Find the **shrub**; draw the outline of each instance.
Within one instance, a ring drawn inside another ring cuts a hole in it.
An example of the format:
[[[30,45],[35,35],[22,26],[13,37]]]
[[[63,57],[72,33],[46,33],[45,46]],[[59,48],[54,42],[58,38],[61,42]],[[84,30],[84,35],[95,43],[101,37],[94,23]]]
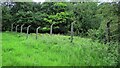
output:
[[[87,33],[88,33],[88,36],[94,40],[98,40],[102,42],[106,41],[105,40],[105,35],[104,30],[100,29],[98,30],[94,29],[93,31],[93,29],[89,29]]]

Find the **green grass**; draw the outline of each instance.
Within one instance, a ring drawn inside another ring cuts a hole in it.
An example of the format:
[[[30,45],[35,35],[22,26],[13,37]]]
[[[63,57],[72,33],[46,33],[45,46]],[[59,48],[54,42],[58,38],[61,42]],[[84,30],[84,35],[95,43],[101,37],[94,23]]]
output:
[[[48,34],[39,34],[39,37],[36,41],[35,36],[35,34],[30,34],[28,39],[26,39],[26,34],[23,34],[11,32],[3,32],[2,35],[2,65],[5,66],[87,66],[89,65],[94,66],[98,66],[102,65],[106,66],[111,65],[116,65],[117,61],[117,54],[118,56],[116,45],[113,45],[109,53],[108,50],[109,46],[104,44],[102,44],[96,41],[93,42],[91,39],[86,38],[74,37],[74,39],[73,43],[70,43],[70,39],[69,38],[70,36],[57,35],[53,35],[51,36]]]
[[[2,64],[2,44],[1,46],[2,42],[2,33],[0,33],[0,68],[1,68]]]

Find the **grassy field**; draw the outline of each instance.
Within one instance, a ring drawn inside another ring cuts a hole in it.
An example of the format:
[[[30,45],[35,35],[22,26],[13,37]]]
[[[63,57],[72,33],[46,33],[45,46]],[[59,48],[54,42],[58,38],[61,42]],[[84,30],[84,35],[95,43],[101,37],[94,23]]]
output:
[[[107,65],[105,66],[112,65],[116,65],[117,61],[117,57],[118,53],[117,52],[116,45],[112,45],[111,49],[108,45],[102,44],[96,41],[93,42],[91,39],[86,38],[74,37],[74,39],[73,43],[70,43],[70,39],[69,38],[70,36],[57,35],[53,35],[51,36],[48,34],[39,34],[39,37],[36,41],[35,36],[35,34],[30,34],[28,39],[26,39],[26,34],[23,34],[11,32],[3,32],[2,35],[2,65],[5,66],[87,66],[89,65],[94,66]],[[108,51],[108,47],[109,49],[111,51]]]
[[[1,68],[2,64],[2,44],[1,46],[2,42],[2,33],[0,33],[0,68]]]

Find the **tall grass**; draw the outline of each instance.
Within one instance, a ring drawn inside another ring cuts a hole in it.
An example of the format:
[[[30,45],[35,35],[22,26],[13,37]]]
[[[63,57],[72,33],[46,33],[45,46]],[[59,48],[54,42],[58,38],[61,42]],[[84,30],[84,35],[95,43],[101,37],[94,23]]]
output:
[[[1,46],[2,42],[2,33],[0,31],[0,68],[2,65],[2,44]]]
[[[3,32],[2,35],[2,52],[3,60],[2,58],[3,64],[3,66],[89,66],[87,65],[96,66],[101,66],[116,65],[117,63],[118,52],[117,45],[119,44],[114,44],[110,46],[103,44],[100,43],[96,41],[93,42],[91,39],[76,37],[74,37],[74,39],[73,43],[70,43],[70,36],[58,35],[52,35],[52,36],[48,34],[39,34],[39,37],[36,41],[35,36],[35,34],[30,34],[28,39],[26,39],[26,34],[23,34],[11,32]]]

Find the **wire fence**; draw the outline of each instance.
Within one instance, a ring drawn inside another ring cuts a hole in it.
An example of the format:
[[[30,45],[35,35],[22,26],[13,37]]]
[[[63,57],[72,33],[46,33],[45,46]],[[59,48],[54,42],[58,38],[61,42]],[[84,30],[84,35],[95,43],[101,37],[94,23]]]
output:
[[[105,43],[110,43],[108,42],[112,41],[113,37],[115,40],[119,40],[120,33],[118,31],[119,27],[118,29],[119,26],[117,25],[120,25],[118,23],[113,25],[109,22],[106,24],[106,33],[105,34],[107,42]],[[22,34],[23,26],[24,25],[26,24],[18,25],[15,26],[14,24],[15,23],[11,24],[11,31],[13,31],[14,27],[13,26],[17,27],[16,28],[15,32],[16,31],[17,33],[18,27],[19,26],[21,26],[20,31],[21,29],[21,32]],[[73,32],[74,24],[75,21],[71,23],[71,29],[70,33],[71,39],[70,39],[72,43],[73,39],[74,31]],[[29,30],[30,26],[31,26],[33,25],[29,25],[29,27],[28,25],[26,31],[27,33],[26,39],[27,37],[28,39]],[[36,27],[36,38],[37,40],[38,30],[40,28],[40,25],[38,29],[38,27]],[[114,27],[116,28],[113,30],[111,30],[112,27]],[[50,30],[50,36],[52,33],[51,32],[53,31]],[[52,29],[52,27],[49,28]],[[114,32],[117,31],[117,33]],[[116,27],[114,26],[118,26],[117,27]],[[111,25],[112,25],[112,26],[111,27]],[[25,28],[25,27],[24,26],[24,28]]]

